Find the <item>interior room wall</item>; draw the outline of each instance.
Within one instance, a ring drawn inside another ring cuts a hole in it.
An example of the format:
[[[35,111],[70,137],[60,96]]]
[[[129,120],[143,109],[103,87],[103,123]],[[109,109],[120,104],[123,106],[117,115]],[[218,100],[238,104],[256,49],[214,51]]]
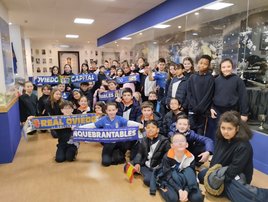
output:
[[[125,46],[112,48],[98,47],[94,45],[88,44],[76,45],[72,45],[68,48],[61,48],[59,45],[48,42],[32,41],[31,42],[32,68],[33,72],[33,76],[49,76],[52,74],[49,70],[50,67],[59,65],[58,58],[58,51],[78,51],[79,53],[80,67],[82,63],[87,62],[90,64],[90,59],[98,62],[97,66],[102,65],[104,60],[108,60],[110,58],[104,58],[102,52],[111,53],[118,52],[120,57],[120,61],[126,60],[130,61],[130,48]],[[61,71],[63,72],[63,67],[61,67]],[[40,69],[40,72],[36,71]]]

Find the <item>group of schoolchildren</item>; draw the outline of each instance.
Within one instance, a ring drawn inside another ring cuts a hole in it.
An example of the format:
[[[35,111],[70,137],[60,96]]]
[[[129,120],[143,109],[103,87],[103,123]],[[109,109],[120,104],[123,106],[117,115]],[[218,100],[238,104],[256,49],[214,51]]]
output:
[[[19,100],[22,124],[29,116],[66,115],[96,112],[97,122],[79,126],[85,128],[100,128],[111,129],[132,126],[138,126],[144,136],[141,140],[125,142],[102,143],[103,148],[101,161],[103,166],[117,165],[126,162],[126,152],[130,151],[129,159],[136,171],[142,175],[144,184],[150,187],[150,194],[155,194],[157,189],[166,201],[191,201],[196,202],[203,201],[204,197],[199,188],[196,173],[196,169],[209,160],[210,155],[213,155],[210,167],[220,163],[224,171],[225,180],[221,183],[225,185],[224,194],[233,201],[246,201],[253,198],[257,201],[265,201],[268,197],[267,190],[249,186],[253,173],[253,152],[249,141],[252,135],[246,124],[248,109],[246,90],[242,80],[233,73],[233,64],[231,59],[225,59],[220,63],[221,74],[214,78],[209,68],[211,59],[209,55],[204,55],[198,60],[197,72],[194,72],[194,64],[192,58],[186,57],[181,64],[169,63],[167,72],[165,60],[160,58],[156,69],[151,67],[143,58],[139,58],[137,65],[130,66],[125,60],[121,65],[115,60],[110,68],[108,61],[98,69],[95,62],[89,69],[88,64],[83,64],[81,74],[96,73],[99,79],[96,83],[90,82],[82,82],[77,90],[77,84],[59,84],[53,88],[47,84],[42,87],[42,96],[38,99],[33,93],[33,84],[29,81],[24,84],[25,93],[20,96]],[[72,141],[72,129],[67,129],[50,130],[53,137],[58,138],[58,142],[55,162],[71,161],[75,159],[79,145]],[[213,183],[220,180],[211,177],[207,178],[208,169],[200,170],[198,178],[201,183],[209,181],[208,186],[218,190]],[[117,84],[116,77],[139,74],[141,81],[133,83]],[[115,91],[121,88],[119,96],[105,102],[99,100],[100,95],[108,90]],[[72,74],[70,64],[64,67],[64,75]],[[52,67],[52,75],[59,75],[59,67]],[[246,176],[246,181],[241,182],[242,174]],[[69,96],[63,97],[65,92],[69,92]],[[243,193],[252,194],[245,197]],[[240,176],[238,181],[236,176]]]

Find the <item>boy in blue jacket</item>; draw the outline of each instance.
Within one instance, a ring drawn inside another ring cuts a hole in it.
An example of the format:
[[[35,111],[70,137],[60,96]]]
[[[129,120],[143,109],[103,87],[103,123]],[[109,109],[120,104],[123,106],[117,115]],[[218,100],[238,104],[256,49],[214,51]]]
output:
[[[189,145],[188,149],[195,157],[196,162],[196,166],[199,166],[208,160],[210,154],[212,154],[214,150],[214,146],[213,142],[210,138],[203,136],[200,135],[196,133],[192,130],[190,130],[190,125],[188,117],[186,115],[182,115],[178,117],[177,122],[171,125],[169,134],[167,134],[171,137],[176,133],[183,134],[186,138]]]

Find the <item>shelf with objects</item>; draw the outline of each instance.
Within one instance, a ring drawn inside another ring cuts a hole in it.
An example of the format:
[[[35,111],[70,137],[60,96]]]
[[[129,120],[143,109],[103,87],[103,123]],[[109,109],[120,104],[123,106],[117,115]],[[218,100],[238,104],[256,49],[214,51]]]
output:
[[[0,17],[0,68],[0,126],[1,130],[0,135],[0,163],[8,163],[12,162],[16,152],[19,143],[21,138],[20,127],[19,109],[18,98],[18,85],[15,84],[15,72],[13,64],[11,43],[10,42],[9,27],[8,23]]]

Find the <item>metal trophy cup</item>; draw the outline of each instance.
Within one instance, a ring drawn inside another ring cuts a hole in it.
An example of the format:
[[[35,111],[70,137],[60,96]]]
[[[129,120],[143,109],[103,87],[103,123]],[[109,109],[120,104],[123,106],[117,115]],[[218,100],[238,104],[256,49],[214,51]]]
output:
[[[260,124],[259,128],[260,130],[264,130],[264,129],[263,125],[266,120],[266,115],[264,114],[259,114],[258,117],[259,122],[260,120]]]

